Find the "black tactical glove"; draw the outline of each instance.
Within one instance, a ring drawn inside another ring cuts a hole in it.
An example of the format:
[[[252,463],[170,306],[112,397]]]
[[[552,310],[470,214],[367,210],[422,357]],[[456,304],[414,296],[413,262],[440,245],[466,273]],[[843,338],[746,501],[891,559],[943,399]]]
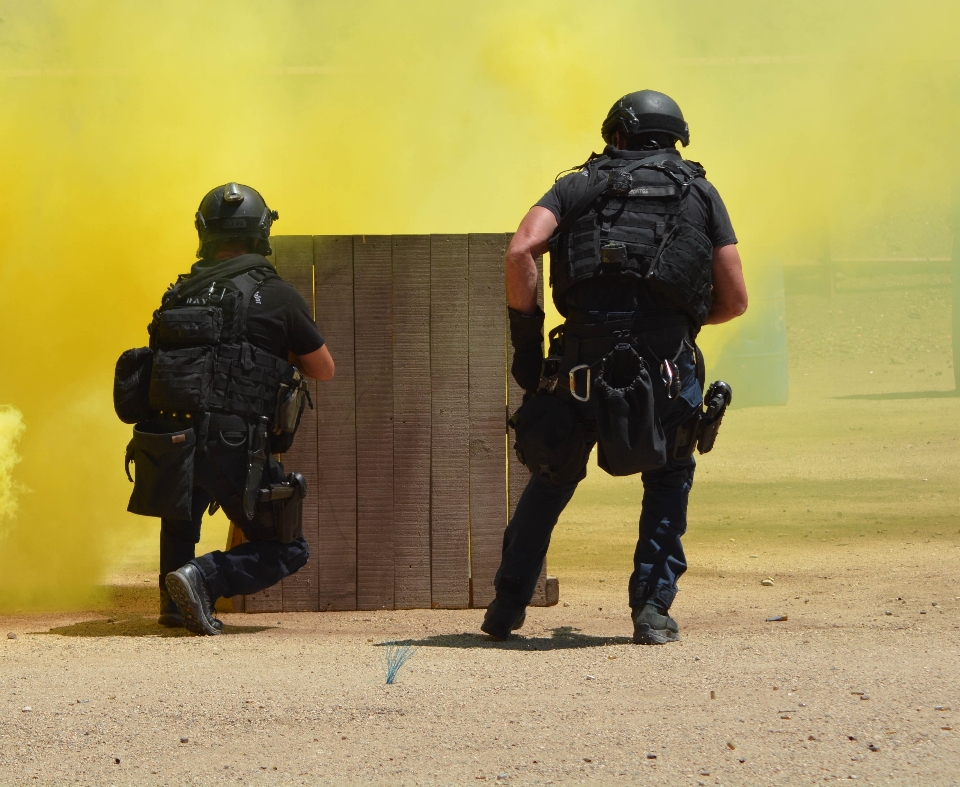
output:
[[[525,315],[509,307],[510,337],[514,352],[511,368],[512,375],[521,388],[528,392],[535,392],[539,384],[543,359],[543,338],[544,312],[538,307],[534,315]]]

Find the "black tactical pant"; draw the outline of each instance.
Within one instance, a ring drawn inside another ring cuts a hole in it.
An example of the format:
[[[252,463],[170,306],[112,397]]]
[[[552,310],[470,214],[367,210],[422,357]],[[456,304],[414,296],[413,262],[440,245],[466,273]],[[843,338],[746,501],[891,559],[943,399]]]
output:
[[[687,566],[681,539],[686,530],[687,505],[696,463],[692,456],[681,460],[669,458],[665,467],[640,474],[644,490],[639,524],[639,536],[634,557],[634,569],[629,582],[629,604],[634,609],[649,601],[663,610],[669,610],[677,593],[677,582]],[[548,549],[553,529],[586,472],[585,465],[578,480],[562,486],[533,476],[528,484],[504,533],[502,561],[495,578],[496,595],[523,606],[530,602]],[[654,393],[658,412],[665,434],[668,458],[672,453],[677,430],[702,403],[702,388],[696,374],[696,363],[693,351],[684,351],[677,360],[683,386],[680,395],[671,400],[667,399],[665,387],[654,380]],[[673,357],[679,342],[666,331],[660,342],[653,336],[651,348],[659,358]],[[575,403],[578,412],[586,421],[595,420],[595,407],[592,401]],[[590,362],[596,359],[589,357],[576,360]]]
[[[161,518],[160,551],[160,582],[162,587],[166,574],[192,562],[197,565],[207,582],[213,598],[251,594],[271,586],[303,567],[309,558],[308,545],[302,537],[284,545],[277,541],[257,540],[255,532],[244,531],[248,541],[225,552],[219,550],[195,558],[195,545],[199,541],[203,514],[213,499],[235,525],[243,529],[246,521],[243,505],[243,494],[247,473],[247,422],[239,416],[213,415],[211,420],[205,452],[198,444],[196,455],[191,521]],[[261,487],[284,480],[284,467],[271,457],[266,464],[260,483]]]

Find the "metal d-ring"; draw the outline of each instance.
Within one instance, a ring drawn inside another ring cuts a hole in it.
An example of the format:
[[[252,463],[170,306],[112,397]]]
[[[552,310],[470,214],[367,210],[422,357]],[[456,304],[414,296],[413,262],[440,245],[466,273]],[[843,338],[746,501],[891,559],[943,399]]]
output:
[[[570,369],[569,374],[569,388],[572,397],[578,401],[585,402],[589,400],[591,395],[591,369],[589,364],[581,364]],[[586,394],[582,397],[577,393],[576,372],[586,369]]]

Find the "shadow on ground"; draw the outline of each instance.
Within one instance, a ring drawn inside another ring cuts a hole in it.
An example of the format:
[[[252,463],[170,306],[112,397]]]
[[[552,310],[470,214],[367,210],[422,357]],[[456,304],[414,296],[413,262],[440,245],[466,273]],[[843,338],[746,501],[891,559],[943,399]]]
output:
[[[78,637],[108,637],[115,636],[138,637],[188,637],[194,635],[182,628],[168,628],[158,624],[155,617],[134,617],[130,618],[111,618],[88,621],[52,628],[47,632],[36,632]],[[224,625],[223,636],[257,633],[272,628],[268,626],[246,626]]]
[[[381,647],[390,644],[413,646],[469,649],[470,648],[489,648],[524,651],[543,651],[573,649],[629,644],[633,641],[628,637],[606,637],[583,634],[580,629],[568,626],[562,626],[551,630],[550,637],[525,637],[517,633],[508,641],[498,642],[481,633],[472,633],[430,636],[420,639],[399,640],[389,643],[379,643]]]
[[[919,399],[946,398],[954,398],[960,396],[960,391],[956,390],[935,390],[931,391],[897,392],[888,393],[855,394],[836,397],[836,399],[845,400],[896,400]]]

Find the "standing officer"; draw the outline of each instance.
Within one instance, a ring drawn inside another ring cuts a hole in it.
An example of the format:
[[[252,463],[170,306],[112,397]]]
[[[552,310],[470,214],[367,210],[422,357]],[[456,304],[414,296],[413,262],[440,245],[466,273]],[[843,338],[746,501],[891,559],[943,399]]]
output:
[[[586,473],[587,459],[599,436],[599,466],[618,476],[641,471],[644,492],[629,596],[636,644],[661,644],[679,639],[678,626],[668,613],[687,563],[681,544],[695,464],[692,454],[699,438],[702,451],[713,445],[703,428],[713,418],[713,436],[730,391],[722,382],[711,386],[715,407],[703,414],[703,360],[693,342],[702,325],[726,322],[744,313],[748,302],[735,236],[726,208],[699,164],[681,159],[675,143],[689,144],[689,131],[678,104],[662,93],[646,90],[624,96],[612,107],[601,128],[606,149],[557,182],[523,219],[506,255],[506,284],[513,355],[512,374],[528,396],[515,418],[518,454],[533,473],[505,532],[501,565],[495,579],[496,593],[480,629],[501,641],[522,625],[557,520]],[[554,303],[567,321],[551,335],[550,356],[543,360],[543,312],[538,308],[536,257],[549,250]]]
[[[300,474],[284,475],[284,467],[270,455],[288,450],[308,396],[304,377],[327,381],[334,376],[334,362],[300,293],[280,277],[267,259],[271,224],[278,218],[255,189],[234,182],[212,189],[201,202],[195,221],[199,236],[198,262],[166,292],[150,327],[150,348],[127,351],[118,363],[117,382],[141,380],[142,399],[120,417],[136,424],[127,459],[135,463],[136,481],[129,511],[161,517],[160,552],[160,625],[185,626],[196,634],[219,635],[223,625],[212,615],[216,598],[258,592],[297,571],[306,563],[310,552],[302,534],[302,501],[307,490]],[[247,541],[225,552],[216,551],[195,558],[204,511],[219,507],[244,534]]]

